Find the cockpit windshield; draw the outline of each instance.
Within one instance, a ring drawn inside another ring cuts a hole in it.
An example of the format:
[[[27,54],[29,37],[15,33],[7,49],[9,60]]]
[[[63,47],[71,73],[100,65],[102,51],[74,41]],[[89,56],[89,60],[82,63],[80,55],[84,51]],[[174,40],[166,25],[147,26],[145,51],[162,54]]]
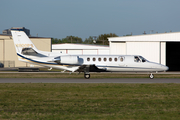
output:
[[[145,57],[139,56],[139,58],[140,58],[142,62],[147,62],[149,61],[144,58]]]
[[[141,56],[134,56],[134,62],[147,62],[147,60]]]

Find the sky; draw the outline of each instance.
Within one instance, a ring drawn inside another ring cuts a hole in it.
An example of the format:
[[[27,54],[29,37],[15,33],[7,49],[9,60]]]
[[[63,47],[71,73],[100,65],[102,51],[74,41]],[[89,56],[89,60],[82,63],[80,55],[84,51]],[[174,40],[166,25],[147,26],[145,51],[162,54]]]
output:
[[[119,36],[130,34],[135,35],[142,35],[145,30],[147,34],[170,32],[180,32],[180,0],[1,0],[0,5],[0,33],[1,35],[3,30],[8,29],[12,27],[24,27],[31,30],[30,31],[31,36],[35,36],[44,37],[49,37],[61,39],[71,35],[80,37],[84,40],[90,36],[98,36],[101,34],[105,34],[114,33]]]

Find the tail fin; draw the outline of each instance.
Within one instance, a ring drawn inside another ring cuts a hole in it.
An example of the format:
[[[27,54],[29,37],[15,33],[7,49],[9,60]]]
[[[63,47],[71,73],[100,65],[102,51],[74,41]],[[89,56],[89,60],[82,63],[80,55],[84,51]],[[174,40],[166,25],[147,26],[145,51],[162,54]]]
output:
[[[22,54],[22,49],[25,48],[31,48],[35,50],[35,51],[39,51],[38,50],[26,34],[22,29],[11,29],[11,31],[15,47],[17,54]]]

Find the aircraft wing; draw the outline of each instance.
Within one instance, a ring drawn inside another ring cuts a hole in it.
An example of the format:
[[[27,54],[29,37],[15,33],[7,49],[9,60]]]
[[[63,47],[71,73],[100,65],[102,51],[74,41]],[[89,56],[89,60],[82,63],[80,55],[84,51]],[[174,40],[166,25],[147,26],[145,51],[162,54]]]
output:
[[[97,67],[97,66],[93,64],[94,65],[83,65],[79,67],[76,71],[79,72],[106,72],[106,70],[105,69],[101,69]]]

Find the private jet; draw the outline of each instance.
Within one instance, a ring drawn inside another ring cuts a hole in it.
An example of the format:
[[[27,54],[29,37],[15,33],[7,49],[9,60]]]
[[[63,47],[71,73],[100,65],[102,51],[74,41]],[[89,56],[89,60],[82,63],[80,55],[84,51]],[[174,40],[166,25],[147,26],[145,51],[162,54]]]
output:
[[[59,69],[72,72],[84,72],[84,78],[89,79],[90,77],[90,72],[149,72],[150,74],[149,76],[152,80],[154,77],[153,72],[165,71],[168,70],[168,67],[164,65],[158,63],[150,62],[140,55],[73,55],[54,52],[47,52],[38,50],[26,34],[22,29],[11,29],[11,31],[14,43],[18,58],[20,61],[25,62],[32,64],[43,66],[51,68]]]

